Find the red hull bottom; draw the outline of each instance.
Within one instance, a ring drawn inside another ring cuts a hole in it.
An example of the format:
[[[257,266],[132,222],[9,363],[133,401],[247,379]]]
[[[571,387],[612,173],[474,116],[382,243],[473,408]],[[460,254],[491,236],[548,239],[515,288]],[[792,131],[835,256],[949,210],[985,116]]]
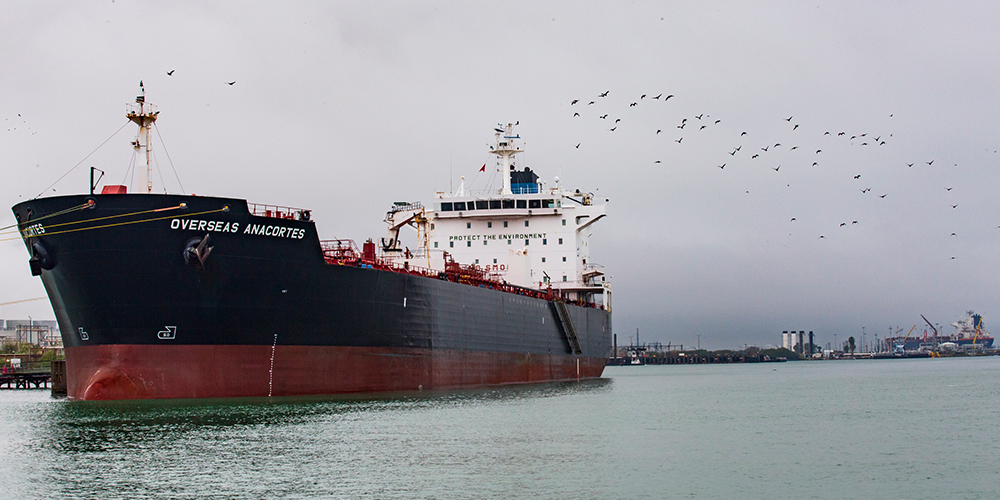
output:
[[[601,377],[607,358],[489,352],[474,352],[392,348],[315,346],[177,345],[101,345],[66,348],[68,398],[83,400],[255,397],[457,389],[498,385],[572,380]]]

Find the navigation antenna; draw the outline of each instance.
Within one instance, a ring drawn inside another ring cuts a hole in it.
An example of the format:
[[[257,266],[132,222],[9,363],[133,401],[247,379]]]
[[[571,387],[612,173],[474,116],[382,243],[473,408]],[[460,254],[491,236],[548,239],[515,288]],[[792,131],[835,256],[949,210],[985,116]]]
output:
[[[495,127],[496,145],[490,147],[492,153],[498,156],[498,162],[500,163],[503,183],[500,195],[512,195],[511,184],[512,156],[517,153],[524,152],[515,145],[514,139],[520,139],[519,135],[514,135],[513,130],[514,124],[508,123],[505,128]]]
[[[145,92],[142,81],[140,81],[140,87],[142,94],[136,97],[135,104],[127,104],[126,117],[139,126],[138,134],[132,144],[137,153],[141,149],[145,151],[146,164],[146,168],[140,178],[140,182],[145,185],[147,194],[152,192],[151,157],[151,145],[149,136],[149,132],[156,119],[159,112],[154,105],[145,103]]]

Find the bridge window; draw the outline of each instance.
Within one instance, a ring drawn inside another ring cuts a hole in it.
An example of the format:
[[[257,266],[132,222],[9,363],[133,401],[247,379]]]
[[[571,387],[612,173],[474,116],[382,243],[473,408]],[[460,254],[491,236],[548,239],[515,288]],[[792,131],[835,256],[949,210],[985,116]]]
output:
[[[555,208],[555,205],[554,200],[550,199],[545,199],[547,200],[542,200],[542,207],[545,208]]]
[[[516,201],[516,208],[520,209],[524,209],[527,208],[527,200],[519,199],[517,200]]]
[[[505,209],[511,209],[515,208],[515,204],[514,200],[510,200],[504,199],[506,200],[502,200],[502,208]]]
[[[462,211],[466,210],[466,206],[465,202],[454,202],[453,206],[455,211]]]
[[[480,201],[476,201],[476,209],[482,210],[489,209],[489,201],[482,200]]]
[[[441,204],[441,211],[452,211],[453,209],[453,203],[449,202],[444,202],[442,203]]]
[[[501,200],[490,200],[489,203],[489,209],[501,209],[502,205]]]
[[[532,200],[528,200],[528,208],[532,208],[533,209],[537,208],[541,208],[541,200],[533,199]]]

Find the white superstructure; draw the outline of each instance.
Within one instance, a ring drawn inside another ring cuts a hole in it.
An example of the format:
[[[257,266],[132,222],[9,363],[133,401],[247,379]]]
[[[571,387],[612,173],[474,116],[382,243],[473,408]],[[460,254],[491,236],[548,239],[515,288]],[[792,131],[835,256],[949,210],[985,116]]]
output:
[[[397,202],[387,214],[385,221],[389,226],[389,236],[381,241],[383,256],[398,265],[415,266],[442,271],[448,258],[462,265],[475,265],[513,285],[537,289],[551,288],[567,299],[601,303],[610,310],[610,285],[601,266],[591,261],[589,247],[592,225],[606,216],[606,204],[596,203],[593,194],[561,188],[557,177],[553,187],[547,188],[529,168],[517,171],[514,156],[523,151],[517,142],[521,138],[513,132],[513,124],[496,128],[495,143],[490,149],[497,157],[496,165],[503,182],[500,188],[476,193],[466,190],[464,181],[456,193],[437,192],[432,204]],[[399,242],[399,231],[405,224],[417,229],[417,239],[412,250]]]

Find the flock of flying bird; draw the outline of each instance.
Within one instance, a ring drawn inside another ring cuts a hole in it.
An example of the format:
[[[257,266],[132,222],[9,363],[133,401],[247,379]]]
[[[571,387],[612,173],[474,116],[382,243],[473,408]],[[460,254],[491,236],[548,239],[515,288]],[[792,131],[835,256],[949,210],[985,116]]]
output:
[[[853,133],[845,131],[824,130],[821,138],[839,142],[827,142],[806,152],[797,143],[805,142],[815,144],[815,141],[800,141],[799,136],[807,129],[792,116],[774,119],[787,122],[782,140],[762,142],[755,146],[750,145],[752,134],[743,129],[735,139],[736,146],[724,152],[729,158],[714,166],[722,170],[731,168],[740,162],[742,166],[774,160],[768,168],[779,174],[785,161],[808,167],[821,167],[824,147],[853,146],[860,148],[881,148],[891,143],[894,134]],[[683,117],[672,127],[661,127],[649,132],[656,137],[667,134],[670,130],[674,130],[673,141],[679,147],[684,145],[685,134],[699,132],[722,123],[721,119],[714,119],[705,112],[689,117]],[[569,102],[575,119],[596,113],[598,119],[607,121],[609,133],[617,131],[623,118],[613,117],[599,105],[600,100],[609,97],[610,91],[600,92],[594,99],[574,99]],[[676,95],[660,93],[654,96],[644,94],[630,100],[627,108],[634,108],[648,102],[657,101],[666,102]],[[859,220],[851,218],[839,223],[840,228],[859,225]],[[872,191],[873,187],[863,185],[856,187],[863,196]],[[851,173],[852,180],[862,182],[863,173]],[[790,157],[791,152],[799,150],[796,155],[806,154],[811,157],[803,160],[802,156]],[[883,201],[889,196],[889,191],[875,195]],[[931,168],[935,163],[934,158],[921,162]],[[600,111],[590,114],[588,107],[596,105]],[[957,209],[959,204],[948,201],[951,210]],[[907,168],[911,168],[919,162],[905,162]],[[827,239],[826,234],[820,234],[816,239]],[[945,187],[946,192],[951,193],[953,186]],[[797,222],[797,217],[790,217],[789,222]],[[957,237],[957,232],[951,232],[949,237]],[[662,160],[656,159],[653,164],[661,164]],[[575,148],[579,149],[582,143],[576,143]],[[778,150],[783,151],[784,155],[777,155]]]

